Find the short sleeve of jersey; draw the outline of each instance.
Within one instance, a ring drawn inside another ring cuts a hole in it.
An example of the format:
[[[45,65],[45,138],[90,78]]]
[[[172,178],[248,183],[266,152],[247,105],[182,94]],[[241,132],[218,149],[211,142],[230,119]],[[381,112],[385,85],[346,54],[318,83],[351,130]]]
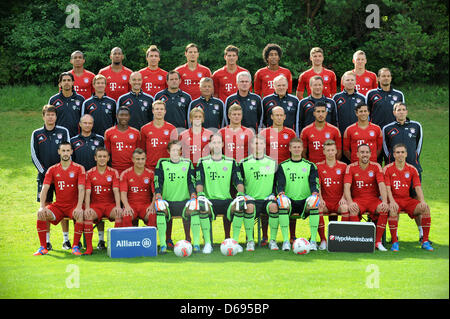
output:
[[[47,184],[49,185],[53,183],[53,174],[54,166],[53,166],[49,168],[45,176],[43,184]]]

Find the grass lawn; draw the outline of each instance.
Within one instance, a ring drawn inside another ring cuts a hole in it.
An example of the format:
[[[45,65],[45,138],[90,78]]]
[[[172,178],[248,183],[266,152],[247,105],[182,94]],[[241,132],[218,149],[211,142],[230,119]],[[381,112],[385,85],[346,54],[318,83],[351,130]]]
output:
[[[449,127],[448,88],[432,86],[400,88],[405,94],[410,113],[410,118],[421,122],[424,130],[424,144],[421,161],[424,168],[423,183],[425,196],[431,208],[432,223],[431,237],[435,251],[431,253],[420,249],[416,224],[406,216],[401,216],[399,226],[400,252],[395,254],[389,251],[369,254],[331,253],[319,251],[298,257],[291,252],[273,252],[261,248],[252,253],[245,252],[231,258],[220,255],[218,244],[223,238],[222,219],[218,218],[214,223],[214,252],[210,255],[197,254],[185,259],[178,258],[172,253],[154,258],[110,259],[103,250],[91,256],[76,257],[61,249],[62,237],[60,225],[52,226],[51,240],[54,248],[48,256],[32,257],[39,245],[36,229],[36,171],[30,158],[30,136],[32,131],[42,125],[40,110],[54,90],[51,86],[40,87],[0,89],[0,115],[5,126],[0,132],[0,299],[19,298],[33,299],[114,298],[137,299],[145,298],[178,299],[224,298],[229,299],[253,298],[286,299],[346,298],[351,299],[449,299],[449,156]],[[308,221],[298,221],[297,237],[309,237]],[[173,230],[173,240],[183,239],[181,220],[175,219]],[[70,240],[73,236],[73,223],[70,227]],[[95,231],[94,246],[99,240]],[[241,243],[245,239],[241,231]],[[108,221],[105,228],[112,227]]]

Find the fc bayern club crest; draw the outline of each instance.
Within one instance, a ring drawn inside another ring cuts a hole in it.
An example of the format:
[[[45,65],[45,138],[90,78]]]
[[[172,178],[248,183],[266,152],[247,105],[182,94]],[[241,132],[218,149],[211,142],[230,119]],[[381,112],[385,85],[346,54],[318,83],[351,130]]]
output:
[[[409,178],[410,176],[408,172],[406,173],[405,174],[405,178]]]
[[[147,178],[145,178],[144,181],[145,184],[148,184],[149,183],[149,179]]]
[[[158,81],[159,79],[161,81],[163,78],[160,74],[158,77]]]
[[[341,174],[341,170],[339,169],[337,169],[336,172],[337,175],[340,175]]]
[[[164,130],[163,134],[164,132],[164,135],[168,135],[169,133],[169,131],[168,130]]]
[[[75,174],[74,172],[70,172],[69,175],[70,178],[74,178]]]
[[[198,78],[201,78],[202,77],[202,73],[200,72],[198,73],[197,74]]]
[[[130,139],[134,139],[134,134],[132,133],[130,133],[129,136]]]
[[[374,131],[371,131],[370,130],[369,135],[373,137],[375,134],[375,132]]]
[[[109,182],[113,181],[112,180],[112,177],[111,176],[107,176],[106,180]]]
[[[330,134],[328,133],[326,133],[325,136],[325,138],[329,139],[330,138]]]
[[[373,171],[369,171],[368,174],[369,177],[373,177],[374,175]]]
[[[127,80],[127,76],[125,75],[123,75],[122,78],[125,82]]]
[[[365,78],[365,82],[368,83],[370,82],[370,78],[366,77]]]
[[[89,79],[88,78],[84,78],[84,83],[86,83],[86,85],[89,81]]]

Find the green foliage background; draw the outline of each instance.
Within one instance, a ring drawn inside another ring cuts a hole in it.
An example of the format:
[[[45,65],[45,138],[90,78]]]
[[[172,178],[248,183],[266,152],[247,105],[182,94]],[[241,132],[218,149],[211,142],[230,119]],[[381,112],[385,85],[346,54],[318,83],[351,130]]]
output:
[[[124,64],[135,71],[146,66],[145,52],[149,45],[156,44],[162,51],[160,66],[168,71],[185,62],[184,47],[192,41],[200,46],[200,62],[214,71],[224,65],[223,52],[226,45],[233,44],[240,48],[240,64],[253,73],[264,65],[262,50],[266,44],[272,42],[280,44],[284,51],[281,64],[290,69],[296,79],[300,73],[309,68],[309,50],[314,46],[321,46],[325,52],[325,65],[334,70],[339,77],[353,66],[351,60],[353,52],[359,49],[365,50],[368,56],[367,68],[375,72],[382,67],[389,67],[393,72],[396,83],[446,82],[448,77],[448,3],[441,1],[418,0],[408,1],[380,0],[347,1],[333,0],[266,0],[262,1],[236,0],[174,0],[170,1],[110,0],[87,1],[83,0],[66,0],[52,1],[36,0],[28,3],[7,1],[0,4],[0,85],[55,83],[58,73],[70,69],[69,56],[75,50],[84,51],[86,58],[86,68],[96,73],[104,66],[110,64],[109,55],[111,48],[118,46],[123,48],[126,57]],[[80,11],[80,28],[66,28],[66,7],[70,4],[76,4]],[[372,3],[378,5],[380,12],[380,28],[367,29],[365,21],[371,12],[366,12],[366,6]]]

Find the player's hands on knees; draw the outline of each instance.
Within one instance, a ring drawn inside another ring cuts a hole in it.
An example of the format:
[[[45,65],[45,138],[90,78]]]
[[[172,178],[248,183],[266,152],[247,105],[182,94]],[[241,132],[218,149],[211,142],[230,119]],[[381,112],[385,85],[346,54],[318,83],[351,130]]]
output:
[[[92,208],[87,208],[89,209],[85,209],[84,214],[84,220],[93,220],[97,218],[97,214],[96,213]]]
[[[382,201],[382,202],[379,206],[380,211],[387,212],[390,210],[390,206],[386,201]],[[398,211],[398,208],[397,209]]]
[[[357,203],[353,202],[349,204],[348,209],[349,207],[349,212],[352,214],[358,214],[359,212],[359,207]]]
[[[117,206],[112,209],[111,214],[113,218],[119,218],[123,217],[123,209],[120,207]]]
[[[73,218],[77,221],[83,221],[84,217],[84,213],[83,209],[79,208],[75,208],[73,212]]]
[[[429,210],[429,208],[427,204],[425,203],[427,202],[421,201],[417,206],[420,210],[425,212],[425,211]]]
[[[51,218],[50,219],[51,214],[49,210],[45,207],[40,207],[37,213],[37,219],[40,220],[50,220]]]
[[[347,200],[346,202],[345,198],[341,198],[338,205],[341,206],[347,205]]]
[[[390,202],[389,206],[389,210],[390,214],[395,216],[396,215],[398,214],[399,207],[397,203],[394,201],[392,202]]]
[[[147,214],[153,215],[157,213],[156,212],[154,205],[149,205],[151,206],[147,207],[146,211],[146,215]]]
[[[325,202],[322,198],[319,203],[318,210],[319,208],[319,211],[323,212],[326,208],[327,207]]]
[[[123,216],[134,216],[134,212],[132,208],[130,206],[126,206],[125,208],[124,206],[123,212]]]

